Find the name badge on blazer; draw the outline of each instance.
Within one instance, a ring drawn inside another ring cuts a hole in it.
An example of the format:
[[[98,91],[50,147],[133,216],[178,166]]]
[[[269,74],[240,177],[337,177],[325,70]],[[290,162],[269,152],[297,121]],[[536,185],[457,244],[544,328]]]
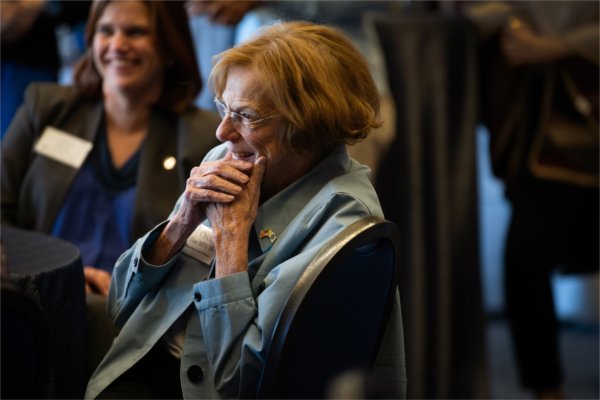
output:
[[[204,263],[210,265],[215,255],[215,248],[213,238],[212,230],[208,227],[204,225],[199,225],[188,239],[182,250],[183,253]]]
[[[47,126],[34,147],[34,151],[40,154],[74,168],[79,168],[83,163],[88,154],[91,150],[93,146],[92,142],[79,138],[73,135],[50,126]]]

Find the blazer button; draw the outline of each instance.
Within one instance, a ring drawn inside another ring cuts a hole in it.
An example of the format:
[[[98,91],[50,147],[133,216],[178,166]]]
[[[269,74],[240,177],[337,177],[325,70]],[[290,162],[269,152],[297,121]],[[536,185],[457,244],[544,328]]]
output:
[[[196,291],[195,293],[194,291],[194,300],[198,302],[202,300],[202,296],[200,292]]]
[[[202,381],[203,376],[203,372],[200,366],[197,365],[193,365],[188,368],[187,373],[188,379],[193,383],[198,383]]]

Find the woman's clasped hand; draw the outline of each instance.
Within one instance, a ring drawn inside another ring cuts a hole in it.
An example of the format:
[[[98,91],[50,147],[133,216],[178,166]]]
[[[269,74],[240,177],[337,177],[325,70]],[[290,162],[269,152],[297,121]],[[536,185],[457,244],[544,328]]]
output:
[[[210,221],[214,234],[226,235],[231,241],[236,237],[246,239],[256,217],[260,196],[260,188],[267,162],[264,156],[258,157],[254,163],[242,160],[235,160],[230,152],[221,160],[203,163],[193,168],[188,179],[183,202],[174,219],[180,218],[184,225],[194,226],[198,225],[206,218]],[[216,272],[217,276],[228,274],[220,268]],[[230,268],[229,273],[239,272]]]

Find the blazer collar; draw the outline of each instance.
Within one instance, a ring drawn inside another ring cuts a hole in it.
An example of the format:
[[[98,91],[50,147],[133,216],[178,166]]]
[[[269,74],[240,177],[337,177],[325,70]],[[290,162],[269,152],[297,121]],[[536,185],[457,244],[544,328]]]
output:
[[[254,226],[257,235],[263,252],[269,250],[277,239],[285,230],[292,220],[298,216],[312,198],[333,178],[345,173],[350,159],[345,147],[341,145],[330,153],[305,175],[272,197],[259,207]]]

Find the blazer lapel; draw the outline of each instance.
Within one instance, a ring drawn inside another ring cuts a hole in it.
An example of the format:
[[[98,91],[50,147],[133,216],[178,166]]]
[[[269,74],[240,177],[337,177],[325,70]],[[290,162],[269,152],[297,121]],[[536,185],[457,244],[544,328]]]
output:
[[[135,212],[132,232],[133,238],[140,237],[153,227],[167,218],[183,189],[177,173],[177,168],[167,169],[163,161],[170,157],[174,157],[176,163],[181,162],[177,150],[177,142],[178,138],[176,118],[156,109],[153,114],[147,135],[141,150],[140,162],[137,175],[137,188],[135,204]]]
[[[39,221],[36,229],[46,232],[51,231],[57,215],[68,191],[79,170],[46,157],[38,155],[32,159],[31,171],[39,171],[41,175],[45,177],[44,182],[40,182],[41,187],[33,184],[32,188],[34,201],[42,203],[32,209],[39,214],[32,220]],[[73,112],[69,118],[52,120],[45,126],[39,128],[43,131],[47,126],[52,126],[60,130],[93,143],[97,135],[103,112],[103,108],[100,102],[92,103],[82,102]],[[31,209],[22,210],[30,216],[22,215],[21,218],[31,219]]]

